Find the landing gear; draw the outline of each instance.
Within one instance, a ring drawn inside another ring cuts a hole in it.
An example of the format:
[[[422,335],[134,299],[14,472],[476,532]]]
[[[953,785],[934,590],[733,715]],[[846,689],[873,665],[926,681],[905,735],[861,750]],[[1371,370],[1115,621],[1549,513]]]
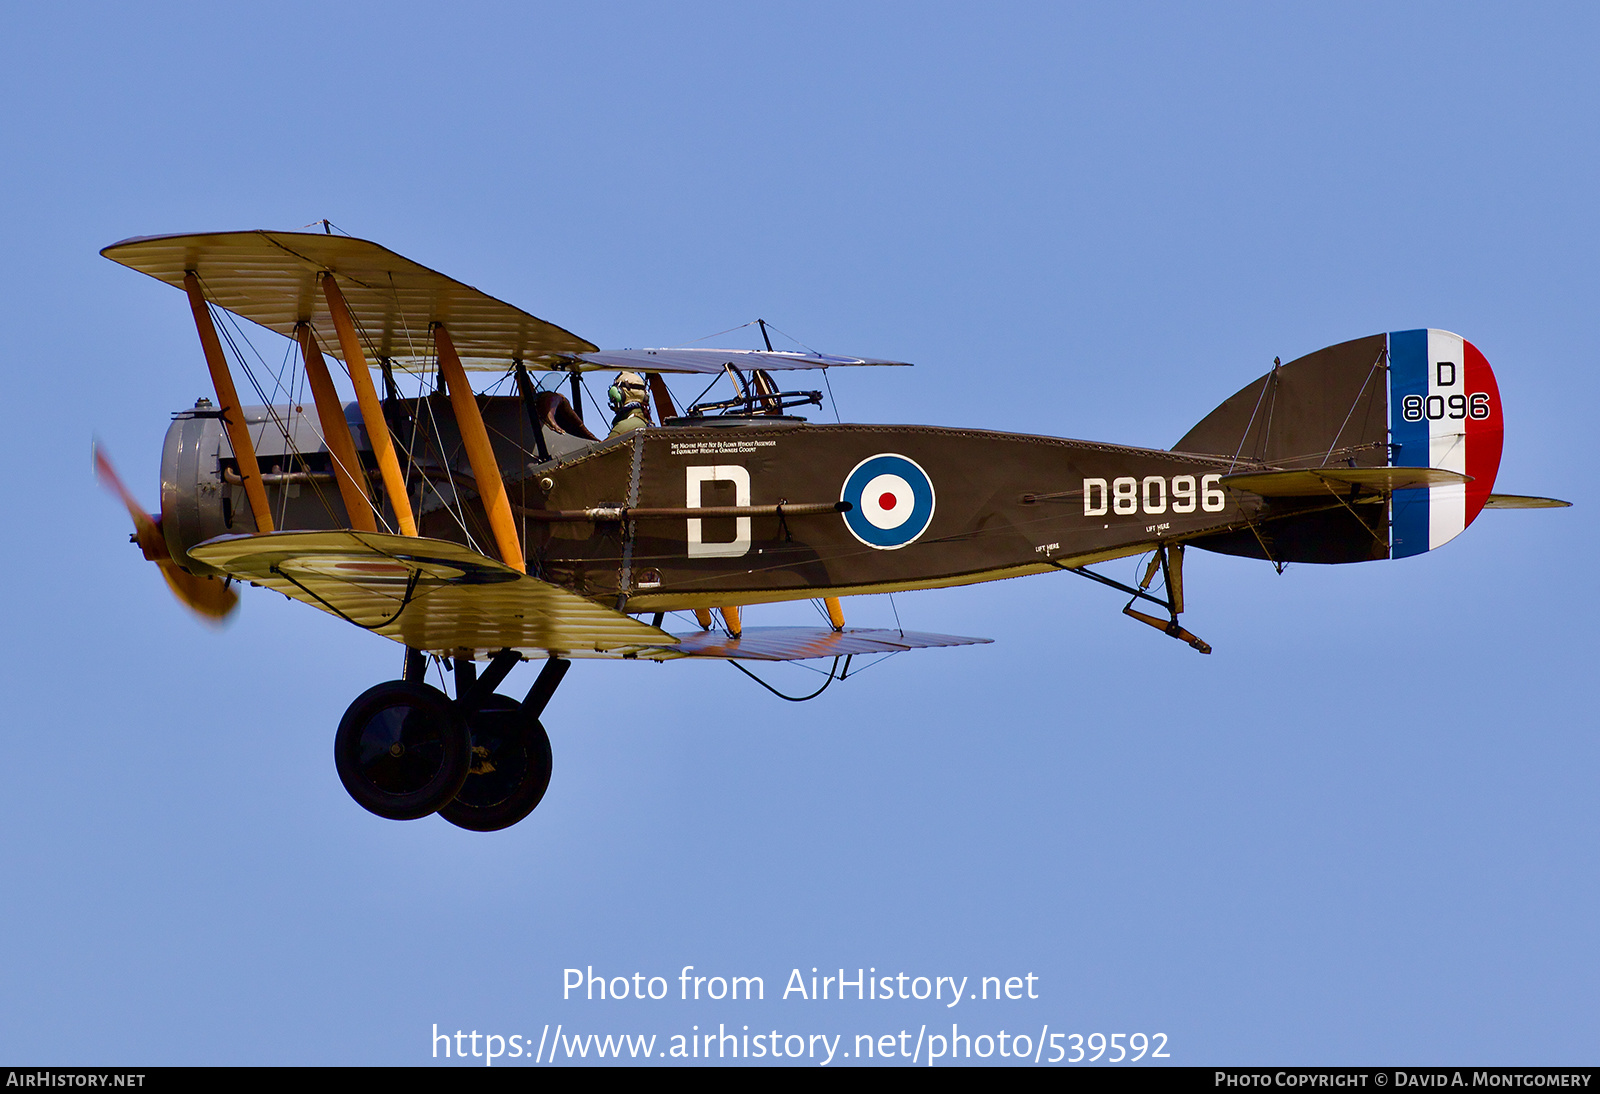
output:
[[[525,717],[521,705],[506,696],[490,695],[484,709],[473,712],[467,719],[472,741],[472,761],[469,775],[454,799],[439,809],[440,817],[461,828],[484,832],[508,828],[524,818],[539,804],[547,788],[553,766],[550,741],[538,719]]]
[[[481,678],[469,657],[456,657],[456,700],[421,681],[425,658],[420,651],[408,650],[405,679],[378,685],[364,693],[347,709],[335,739],[335,759],[340,779],[356,802],[381,817],[409,820],[437,812],[448,822],[473,831],[495,831],[512,826],[532,812],[545,795],[552,768],[550,743],[539,718],[571,663],[565,659],[550,657],[522,704],[493,692],[521,656],[508,650],[494,656]]]
[[[357,803],[376,815],[395,820],[417,819],[436,811],[455,796],[468,776],[471,743],[467,726],[448,696],[424,683],[409,681],[390,681],[366,690],[346,711],[335,737],[335,764],[342,783]]]

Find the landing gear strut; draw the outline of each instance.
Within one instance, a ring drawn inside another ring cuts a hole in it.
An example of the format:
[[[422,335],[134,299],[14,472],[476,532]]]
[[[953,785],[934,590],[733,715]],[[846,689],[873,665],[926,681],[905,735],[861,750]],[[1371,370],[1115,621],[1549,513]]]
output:
[[[527,816],[542,801],[552,770],[550,743],[539,718],[571,663],[551,656],[522,704],[494,691],[521,656],[509,649],[494,656],[480,678],[470,657],[456,656],[456,700],[421,681],[425,658],[420,651],[408,650],[404,680],[384,682],[363,693],[346,711],[335,738],[335,762],[341,781],[358,805],[388,819],[411,820],[437,812],[450,823],[473,831],[493,831],[509,827]]]

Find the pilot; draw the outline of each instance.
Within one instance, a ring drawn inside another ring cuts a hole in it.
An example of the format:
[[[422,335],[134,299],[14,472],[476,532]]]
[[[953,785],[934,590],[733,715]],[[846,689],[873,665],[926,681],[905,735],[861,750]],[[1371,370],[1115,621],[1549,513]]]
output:
[[[651,424],[648,407],[648,395],[645,380],[640,374],[628,370],[618,374],[608,393],[609,403],[614,413],[612,425],[608,439]]]

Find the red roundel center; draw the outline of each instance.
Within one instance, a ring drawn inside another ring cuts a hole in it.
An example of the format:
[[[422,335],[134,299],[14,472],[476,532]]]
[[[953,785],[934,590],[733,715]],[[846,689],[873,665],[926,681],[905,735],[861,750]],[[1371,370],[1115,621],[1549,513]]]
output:
[[[886,492],[881,495],[879,499],[879,507],[885,510],[891,510],[895,508],[897,500],[895,494]]]

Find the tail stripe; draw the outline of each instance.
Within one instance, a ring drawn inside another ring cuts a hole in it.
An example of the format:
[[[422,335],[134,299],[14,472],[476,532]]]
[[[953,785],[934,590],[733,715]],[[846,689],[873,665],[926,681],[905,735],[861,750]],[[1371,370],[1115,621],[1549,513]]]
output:
[[[1431,467],[1466,474],[1467,451],[1463,338],[1445,331],[1428,330],[1428,392],[1429,463]],[[1430,511],[1428,549],[1438,548],[1465,529],[1465,487],[1460,484],[1428,488]],[[1455,418],[1450,403],[1456,399],[1462,399],[1461,417]],[[1436,418],[1432,415],[1434,406],[1443,408],[1443,416]]]
[[[1482,417],[1469,416],[1467,423],[1467,459],[1465,473],[1474,480],[1465,487],[1465,523],[1470,524],[1482,510],[1493,488],[1502,454],[1503,440],[1503,425],[1500,397],[1495,377],[1483,354],[1469,342],[1465,342],[1465,368],[1469,399],[1482,392],[1488,397],[1476,404],[1485,409]]]
[[[1389,335],[1390,371],[1390,398],[1391,466],[1424,467],[1429,465],[1430,451],[1429,423],[1424,418],[1407,422],[1404,410],[1408,396],[1426,398],[1429,393],[1427,360],[1428,356],[1428,330],[1394,332]],[[1423,553],[1429,549],[1430,490],[1406,490],[1393,495],[1391,518],[1391,557],[1398,558]]]
[[[1393,466],[1430,467],[1471,475],[1474,482],[1395,492],[1391,510],[1391,557],[1406,557],[1437,548],[1461,533],[1483,508],[1498,469],[1503,433],[1498,391],[1489,364],[1477,348],[1453,333],[1431,329],[1390,333],[1390,417]]]

